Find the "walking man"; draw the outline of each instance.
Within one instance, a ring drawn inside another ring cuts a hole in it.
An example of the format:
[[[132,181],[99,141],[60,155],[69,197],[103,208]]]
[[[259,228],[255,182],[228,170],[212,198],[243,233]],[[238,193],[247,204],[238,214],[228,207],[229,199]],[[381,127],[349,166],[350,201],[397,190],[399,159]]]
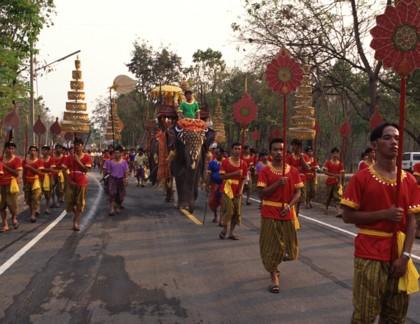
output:
[[[28,206],[30,211],[30,221],[34,223],[37,219],[40,213],[40,206],[42,195],[41,180],[41,175],[44,169],[43,162],[38,156],[38,148],[35,146],[30,146],[29,149],[28,155],[23,163],[23,178],[24,186],[25,202]]]
[[[257,186],[260,191],[260,195],[262,203],[261,211],[260,250],[261,257],[264,267],[271,277],[271,283],[269,291],[273,293],[279,293],[279,287],[280,283],[278,267],[282,261],[296,260],[298,253],[298,244],[294,220],[295,207],[299,200],[301,195],[301,189],[304,185],[300,177],[298,170],[288,164],[285,165],[285,173],[283,177],[283,156],[284,144],[282,139],[273,139],[270,143],[270,151],[272,158],[272,163],[260,171]]]
[[[73,231],[80,231],[80,221],[81,215],[86,205],[86,195],[88,182],[87,173],[92,166],[92,162],[90,156],[83,152],[83,141],[77,138],[74,140],[73,153],[66,157],[62,166],[68,171],[65,172],[66,178],[66,208],[68,213],[73,212]]]
[[[42,192],[44,196],[46,201],[46,205],[45,214],[50,214],[50,201],[53,194],[53,182],[52,173],[55,166],[53,159],[51,156],[50,146],[43,146],[41,149],[41,155],[42,155],[41,159],[43,163],[43,171],[40,177],[42,188]]]
[[[403,171],[401,179],[401,186],[397,204],[395,206],[397,169],[396,161],[397,157],[399,132],[397,125],[386,123],[373,130],[370,136],[370,141],[376,153],[376,160],[375,164],[356,173],[350,180],[341,203],[343,207],[343,221],[354,224],[358,227],[358,234],[354,241],[355,249],[353,289],[353,309],[352,323],[374,323],[379,315],[379,323],[405,323],[409,300],[409,294],[418,291],[418,275],[411,260],[411,254],[416,228],[415,214],[420,213],[420,200],[416,181],[412,175]],[[412,283],[408,278],[412,278],[413,275]]]
[[[336,207],[338,215],[340,215],[339,207],[339,203],[341,198],[342,193],[340,191],[340,187],[342,191],[342,187],[344,180],[344,166],[340,159],[340,153],[339,149],[335,147],[331,151],[331,155],[330,159],[325,162],[324,167],[324,173],[328,176],[326,180],[327,192],[327,196],[325,213],[327,216],[329,206],[332,200],[336,203]]]
[[[240,143],[237,142],[232,144],[231,149],[232,149],[231,156],[223,160],[221,164],[220,175],[223,180],[222,189],[223,194],[222,197],[222,206],[221,211],[223,219],[223,229],[219,235],[219,239],[224,239],[228,234],[228,238],[232,240],[239,240],[238,236],[234,235],[234,228],[241,223],[241,201],[244,181],[247,175],[248,169],[246,163],[242,160],[240,158],[242,147]]]
[[[53,166],[53,171],[52,175],[53,179],[52,202],[52,207],[58,207],[60,203],[64,202],[64,195],[65,179],[63,171],[64,156],[63,151],[63,147],[59,144],[55,145],[54,153],[52,158],[54,167]]]

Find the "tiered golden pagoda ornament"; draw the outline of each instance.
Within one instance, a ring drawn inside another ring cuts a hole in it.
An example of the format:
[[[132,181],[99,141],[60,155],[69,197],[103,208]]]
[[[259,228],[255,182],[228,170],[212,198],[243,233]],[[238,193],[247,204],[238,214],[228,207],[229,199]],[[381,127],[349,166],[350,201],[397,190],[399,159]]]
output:
[[[293,139],[294,138],[302,140],[312,140],[315,138],[316,132],[314,128],[316,123],[315,114],[315,110],[312,106],[312,88],[310,80],[310,66],[305,64],[303,67],[303,77],[301,85],[297,91],[293,117],[292,115],[291,120],[291,124],[293,126],[289,128],[289,138]]]
[[[111,107],[111,112],[108,119],[105,136],[105,140],[110,141],[112,140],[117,142],[121,141],[121,134],[122,130],[124,127],[123,123],[119,117],[118,114],[117,108],[117,104],[115,98],[112,98]]]
[[[214,113],[212,118],[213,122],[213,128],[216,133],[216,137],[215,139],[217,143],[222,144],[226,142],[225,126],[224,125],[222,108],[221,106],[220,99],[217,99],[217,102]]]
[[[77,69],[72,71],[72,79],[74,80],[70,81],[70,85],[71,91],[68,91],[68,100],[70,100],[66,102],[66,108],[61,126],[63,132],[67,133],[71,133],[75,136],[82,134],[88,134],[90,131],[90,123],[87,111],[87,104],[83,101],[85,100],[84,83],[82,80],[82,72],[80,69],[80,61],[78,57],[75,61],[75,68]]]

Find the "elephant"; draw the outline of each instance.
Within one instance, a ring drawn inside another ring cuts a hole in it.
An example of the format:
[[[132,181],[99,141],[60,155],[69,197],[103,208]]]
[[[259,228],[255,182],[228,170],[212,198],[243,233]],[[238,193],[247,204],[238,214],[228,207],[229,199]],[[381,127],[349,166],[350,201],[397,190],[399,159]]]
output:
[[[168,136],[175,136],[175,155],[170,164],[171,175],[175,178],[178,200],[177,204],[178,208],[184,208],[193,213],[195,206],[195,202],[198,196],[198,190],[199,182],[205,171],[205,164],[206,158],[210,144],[214,142],[215,138],[215,131],[209,128],[204,131],[195,131],[185,130],[175,127],[171,129],[174,132]]]

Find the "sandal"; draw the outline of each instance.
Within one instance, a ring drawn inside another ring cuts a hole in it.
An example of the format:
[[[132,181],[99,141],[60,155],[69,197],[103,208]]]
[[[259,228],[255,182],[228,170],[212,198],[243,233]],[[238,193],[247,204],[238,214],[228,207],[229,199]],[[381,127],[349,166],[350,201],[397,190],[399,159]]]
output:
[[[278,285],[270,285],[269,288],[269,292],[273,293],[274,294],[278,294],[280,291],[280,289]]]
[[[230,235],[228,238],[228,239],[233,240],[239,240],[239,237],[238,237],[234,235]]]
[[[16,222],[13,223],[13,228],[16,230],[19,228],[20,224],[17,220]]]
[[[10,230],[7,226],[7,228],[3,227],[0,229],[0,233],[4,233],[9,231]]]
[[[77,225],[73,225],[73,231],[78,231],[76,232],[80,231],[80,227]]]
[[[31,216],[30,221],[32,223],[34,223],[38,220],[34,217],[35,218],[32,217]]]
[[[219,238],[223,240],[224,238],[225,240],[226,232],[225,234],[222,230],[219,235]]]

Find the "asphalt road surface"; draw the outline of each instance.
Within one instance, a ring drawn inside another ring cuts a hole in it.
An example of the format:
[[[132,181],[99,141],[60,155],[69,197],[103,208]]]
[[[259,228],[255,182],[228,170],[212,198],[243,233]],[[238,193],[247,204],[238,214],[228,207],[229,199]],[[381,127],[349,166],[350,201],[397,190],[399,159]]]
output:
[[[165,203],[163,193],[151,187],[138,188],[131,181],[123,213],[112,217],[107,214],[107,203],[96,174],[92,173],[89,187],[87,208],[80,233],[71,232],[71,218],[60,210],[47,217],[43,216],[35,225],[29,223],[27,212],[21,214],[22,226],[17,230],[0,235],[0,323],[262,323],[349,323],[352,310],[351,299],[353,247],[351,232],[355,229],[332,216],[325,216],[317,209],[301,211],[300,256],[297,261],[284,263],[280,266],[281,274],[281,292],[277,296],[268,292],[269,278],[260,261],[258,245],[259,221],[257,203],[244,207],[244,220],[238,231],[241,239],[236,241],[218,239],[219,227],[212,223],[210,213],[204,225],[196,224],[194,216],[188,217],[174,208],[173,204]],[[420,323],[420,294],[411,298],[407,323]],[[204,194],[201,195],[194,215],[200,221],[204,215]],[[417,241],[415,248],[416,255],[420,256],[420,245]]]

